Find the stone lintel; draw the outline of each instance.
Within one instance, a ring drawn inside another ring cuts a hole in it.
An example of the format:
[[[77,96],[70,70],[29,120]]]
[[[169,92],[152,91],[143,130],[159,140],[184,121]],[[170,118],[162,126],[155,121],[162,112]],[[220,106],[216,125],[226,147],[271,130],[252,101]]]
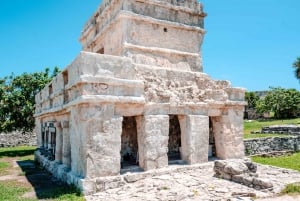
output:
[[[147,22],[151,24],[156,24],[160,25],[167,26],[179,29],[183,29],[193,31],[200,32],[198,33],[204,34],[206,33],[204,29],[199,27],[183,24],[181,23],[164,20],[156,19],[151,17],[138,14],[134,13],[130,11],[125,11],[123,10],[119,13],[118,18],[128,18],[133,19],[139,21],[143,21]]]
[[[178,55],[185,56],[195,57],[198,58],[199,56],[199,54],[197,53],[193,53],[187,52],[171,49],[162,48],[156,47],[147,47],[133,44],[125,42],[124,44],[124,48],[129,49],[136,50],[144,52],[152,53],[154,52],[164,54]]]

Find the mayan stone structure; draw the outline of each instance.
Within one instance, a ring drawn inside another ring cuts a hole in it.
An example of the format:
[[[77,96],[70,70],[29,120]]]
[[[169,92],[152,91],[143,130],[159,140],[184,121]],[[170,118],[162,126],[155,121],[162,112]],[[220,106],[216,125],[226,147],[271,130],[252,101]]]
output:
[[[223,159],[244,157],[243,133],[244,89],[231,87],[229,82],[212,80],[207,74],[203,73],[201,51],[201,46],[205,32],[203,23],[206,15],[203,11],[202,5],[196,0],[103,0],[101,5],[88,21],[83,30],[80,39],[83,50],[73,62],[54,78],[52,82],[36,95],[36,129],[38,133],[38,149],[36,153],[36,159],[57,177],[81,188],[86,192],[92,192],[97,178],[118,175],[126,168],[135,166],[145,171],[168,166],[173,161],[182,161],[187,164],[205,163],[211,156]]]

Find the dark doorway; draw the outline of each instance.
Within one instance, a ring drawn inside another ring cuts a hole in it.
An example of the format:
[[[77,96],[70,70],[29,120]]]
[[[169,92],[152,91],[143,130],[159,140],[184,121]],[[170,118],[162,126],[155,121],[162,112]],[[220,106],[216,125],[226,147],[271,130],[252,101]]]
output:
[[[121,169],[126,168],[130,166],[134,166],[138,165],[138,149],[137,130],[135,117],[123,117],[122,127],[121,144]]]
[[[100,48],[97,52],[99,54],[104,54],[104,48]]]
[[[216,157],[216,153],[215,138],[213,122],[214,122],[214,117],[209,117],[209,146],[208,157],[211,158]]]
[[[177,115],[169,115],[169,133],[168,152],[168,159],[169,161],[176,160],[181,160],[181,130],[179,121]]]

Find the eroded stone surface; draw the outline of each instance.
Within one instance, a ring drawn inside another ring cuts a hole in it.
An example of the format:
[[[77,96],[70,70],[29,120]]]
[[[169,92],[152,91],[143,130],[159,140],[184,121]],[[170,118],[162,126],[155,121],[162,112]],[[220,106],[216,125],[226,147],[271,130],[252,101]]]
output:
[[[183,0],[179,1],[167,0],[105,0],[85,26],[80,39],[83,49],[75,60],[58,75],[36,96],[36,123],[39,149],[36,153],[37,160],[50,171],[62,180],[75,184],[88,194],[97,191],[114,189],[119,185],[127,186],[120,179],[112,180],[105,177],[116,176],[123,172],[120,168],[129,165],[125,163],[128,157],[131,165],[136,164],[145,171],[167,167],[169,163],[168,154],[176,150],[180,158],[179,163],[197,164],[209,161],[209,147],[214,147],[214,156],[223,159],[244,157],[243,133],[244,89],[231,87],[230,82],[213,80],[203,72],[201,58],[201,46],[204,34],[203,20],[206,15],[203,11],[201,4],[195,0]],[[175,137],[168,131],[174,127],[180,130],[180,136]],[[160,191],[163,198],[165,191]],[[171,119],[179,119],[176,123]],[[133,181],[134,177],[126,180]]]
[[[233,182],[215,177],[213,169],[213,163],[210,162],[205,164],[181,167],[175,166],[155,171],[150,171],[144,174],[132,174],[124,175],[124,180],[127,183],[123,183],[119,187],[111,189],[107,189],[103,191],[86,197],[87,201],[98,200],[147,200],[151,201],[158,200],[215,200],[254,200],[253,197],[269,197],[265,200],[272,200],[270,197],[276,196],[286,184],[300,181],[300,173],[296,171],[288,170],[269,166],[257,165],[257,173],[260,175],[261,181],[267,180],[272,182],[273,186],[273,190],[258,190]],[[129,183],[126,178],[131,178]]]
[[[215,161],[214,170],[216,174],[216,176],[224,179],[231,180],[238,183],[245,185],[252,188],[259,189],[267,189],[272,190],[273,186],[273,185],[269,179],[259,177],[259,174],[256,173],[257,169],[257,165],[251,162],[250,160],[246,159],[233,159],[235,160],[219,161]]]

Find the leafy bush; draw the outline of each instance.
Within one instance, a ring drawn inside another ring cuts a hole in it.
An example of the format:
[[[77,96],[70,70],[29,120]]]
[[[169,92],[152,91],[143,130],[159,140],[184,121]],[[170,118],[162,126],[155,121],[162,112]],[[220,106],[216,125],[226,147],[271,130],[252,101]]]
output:
[[[51,74],[49,68],[46,68],[44,72],[26,73],[16,76],[13,74],[4,78],[0,79],[0,132],[10,132],[15,130],[30,131],[34,128],[35,121],[33,116],[34,112],[35,98],[35,94],[41,90],[45,85],[51,81],[54,76],[60,71],[56,66]]]
[[[256,107],[257,111],[261,113],[268,112],[274,112],[274,117],[277,119],[281,119],[292,118],[297,117],[300,111],[300,92],[295,89],[273,88],[271,88],[271,89],[266,96],[258,101],[257,102]]]

